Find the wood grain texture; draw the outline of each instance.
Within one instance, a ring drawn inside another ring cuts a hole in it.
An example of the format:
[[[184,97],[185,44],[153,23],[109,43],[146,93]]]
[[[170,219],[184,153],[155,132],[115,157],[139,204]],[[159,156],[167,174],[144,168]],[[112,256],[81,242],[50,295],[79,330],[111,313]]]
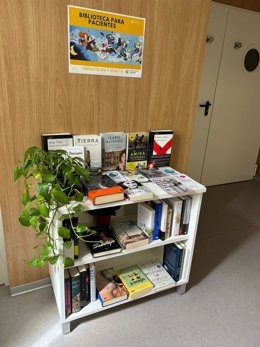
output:
[[[141,79],[73,74],[68,74],[67,31],[67,1],[63,0],[5,0],[0,3],[1,16],[0,21],[1,76],[0,85],[1,126],[0,141],[2,150],[0,160],[1,169],[0,184],[1,205],[3,217],[10,286],[12,287],[48,277],[47,268],[35,269],[25,265],[24,261],[33,255],[32,247],[35,243],[35,238],[32,230],[19,226],[17,219],[21,210],[20,198],[21,184],[13,185],[12,172],[16,161],[22,158],[25,149],[33,145],[40,145],[40,134],[53,132],[92,133],[110,131],[132,131],[169,128],[176,132],[172,165],[181,171],[185,171],[190,143],[202,61],[210,1],[202,0],[143,0],[71,1],[70,4],[146,18],[146,24],[143,75]]]
[[[214,0],[214,2],[215,2],[228,5],[245,9],[253,11],[260,12],[260,1],[258,0]]]

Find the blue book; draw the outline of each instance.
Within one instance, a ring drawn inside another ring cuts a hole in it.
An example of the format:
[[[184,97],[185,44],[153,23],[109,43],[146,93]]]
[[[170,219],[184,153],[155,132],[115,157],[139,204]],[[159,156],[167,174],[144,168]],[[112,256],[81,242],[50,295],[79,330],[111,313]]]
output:
[[[152,240],[156,240],[159,239],[160,233],[160,228],[162,213],[162,201],[158,200],[157,200],[149,202],[151,206],[155,211],[154,224],[154,228],[152,238]]]
[[[164,247],[164,251],[163,264],[164,267],[171,276],[176,282],[180,279],[181,275],[181,271],[183,254],[183,249],[180,245],[176,244],[172,243],[174,244],[169,244]]]

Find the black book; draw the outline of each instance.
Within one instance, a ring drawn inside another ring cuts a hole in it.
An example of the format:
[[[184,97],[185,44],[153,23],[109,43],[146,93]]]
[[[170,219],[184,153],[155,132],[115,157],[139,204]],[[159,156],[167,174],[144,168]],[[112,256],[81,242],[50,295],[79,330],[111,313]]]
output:
[[[107,225],[99,225],[101,226],[96,226],[90,227],[90,229],[95,230],[97,234],[93,234],[91,235],[86,239],[91,242],[87,242],[88,247],[89,247],[93,257],[98,257],[110,254],[121,252],[121,247],[110,229]]]
[[[51,151],[58,150],[62,149],[63,146],[73,146],[73,135],[69,133],[57,133],[53,134],[43,134],[41,135],[42,149],[46,151]]]

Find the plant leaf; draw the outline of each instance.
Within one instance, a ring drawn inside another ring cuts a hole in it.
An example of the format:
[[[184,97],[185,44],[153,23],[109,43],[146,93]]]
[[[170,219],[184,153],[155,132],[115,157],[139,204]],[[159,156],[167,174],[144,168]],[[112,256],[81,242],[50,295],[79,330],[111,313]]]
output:
[[[50,264],[52,265],[56,264],[57,261],[60,255],[54,255],[56,256],[52,256],[48,258]]]
[[[36,229],[38,221],[38,220],[37,216],[34,216],[30,218],[30,225],[35,229]]]
[[[58,230],[58,235],[63,238],[68,239],[71,237],[70,232],[70,230],[64,227],[59,227]]]
[[[47,204],[43,203],[39,205],[38,208],[41,215],[42,216],[46,218],[49,217],[49,208],[45,205]]]
[[[59,202],[63,204],[68,204],[69,202],[69,200],[66,194],[61,190],[57,188],[53,188],[51,191],[51,195]]]
[[[72,246],[72,242],[71,241],[67,241],[63,243],[63,246],[68,249],[70,249]]]
[[[76,204],[78,205],[73,206],[72,210],[76,213],[80,213],[84,211],[85,209],[83,205],[81,204]]]
[[[21,177],[22,173],[22,172],[21,168],[17,165],[14,170],[13,177],[14,175],[14,181],[17,182],[17,180]]]
[[[74,265],[74,260],[68,257],[64,258],[63,261],[64,267],[69,267]]]
[[[29,218],[24,215],[21,215],[18,219],[21,225],[25,226],[29,226],[31,225],[30,222]]]
[[[50,173],[44,173],[42,177],[42,182],[45,183],[51,183],[55,181],[56,177],[56,176]]]

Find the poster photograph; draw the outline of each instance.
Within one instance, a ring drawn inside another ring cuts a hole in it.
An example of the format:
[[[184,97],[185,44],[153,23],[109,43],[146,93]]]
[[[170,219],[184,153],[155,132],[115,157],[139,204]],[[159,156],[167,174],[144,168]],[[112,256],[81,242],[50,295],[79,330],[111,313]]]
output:
[[[69,67],[69,72],[73,73],[103,75],[133,77],[141,77],[142,73],[145,24],[145,19],[136,17],[72,6],[68,6]]]

